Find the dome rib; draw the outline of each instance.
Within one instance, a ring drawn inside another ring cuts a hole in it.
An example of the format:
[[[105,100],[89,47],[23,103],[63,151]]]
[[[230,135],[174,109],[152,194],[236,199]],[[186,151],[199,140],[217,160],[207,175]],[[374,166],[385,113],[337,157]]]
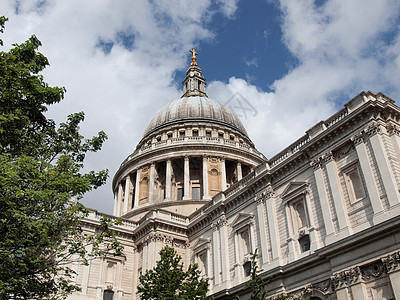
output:
[[[183,97],[175,100],[162,107],[153,117],[146,129],[143,135],[144,136],[169,125],[191,121],[202,120],[222,124],[238,131],[248,137],[247,133],[242,123],[236,114],[220,103],[207,97],[199,96],[192,96],[188,97]]]

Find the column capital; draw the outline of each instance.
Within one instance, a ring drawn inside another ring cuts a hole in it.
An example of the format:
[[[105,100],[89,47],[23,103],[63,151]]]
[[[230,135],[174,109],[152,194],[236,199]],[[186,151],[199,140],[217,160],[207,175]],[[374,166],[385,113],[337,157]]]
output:
[[[335,274],[331,277],[331,281],[334,288],[334,290],[342,289],[343,288],[351,285],[360,281],[362,273],[359,267],[358,266],[347,270],[345,270]]]
[[[321,160],[319,157],[318,159],[314,159],[314,160],[310,162],[311,167],[315,170],[317,170],[321,168],[322,167],[321,164]]]
[[[189,161],[189,155],[185,155],[184,158],[185,161]]]
[[[375,123],[370,124],[368,127],[363,130],[363,132],[364,132],[370,137],[381,133],[381,129],[379,125],[374,122]]]
[[[327,152],[321,156],[321,160],[322,160],[326,163],[327,163],[331,162],[334,158],[333,154],[330,150],[329,152]]]
[[[358,133],[356,134],[352,137],[351,138],[351,139],[353,142],[355,146],[356,146],[364,142],[364,140],[365,142],[364,137],[362,133]]]
[[[391,273],[396,271],[400,271],[400,252],[395,252],[381,259],[382,263],[384,264],[385,268],[387,271],[387,273]]]

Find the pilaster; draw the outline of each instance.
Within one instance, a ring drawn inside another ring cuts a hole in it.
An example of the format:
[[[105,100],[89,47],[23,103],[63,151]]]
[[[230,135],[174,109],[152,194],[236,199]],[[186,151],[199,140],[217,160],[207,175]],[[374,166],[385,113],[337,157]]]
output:
[[[351,234],[351,231],[346,204],[342,196],[341,190],[341,186],[338,179],[338,173],[334,159],[332,153],[326,153],[323,158],[325,162],[326,169],[330,186],[337,219],[338,222],[339,232],[338,231],[339,238],[344,238]]]
[[[399,204],[399,198],[394,175],[391,168],[390,162],[387,155],[382,137],[381,129],[378,124],[372,124],[364,131],[368,134],[377,165],[384,187],[385,191],[390,207]]]
[[[357,154],[359,161],[360,166],[363,173],[369,198],[373,212],[373,220],[374,224],[378,224],[384,220],[383,215],[383,208],[378,189],[373,173],[374,173],[371,166],[371,162],[369,161],[363,134],[356,134],[352,139],[354,143]]]
[[[319,198],[322,214],[326,234],[325,239],[325,244],[329,244],[331,242],[330,240],[334,234],[334,230],[331,213],[329,207],[329,200],[327,192],[327,188],[324,182],[322,168],[320,158],[312,162],[312,166],[314,170],[314,175],[316,183]]]

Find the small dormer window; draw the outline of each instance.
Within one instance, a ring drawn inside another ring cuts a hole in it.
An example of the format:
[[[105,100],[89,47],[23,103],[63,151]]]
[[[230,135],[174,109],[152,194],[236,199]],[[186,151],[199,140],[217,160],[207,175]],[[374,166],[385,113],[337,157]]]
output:
[[[199,135],[199,131],[197,130],[193,130],[192,133],[193,138],[194,137],[198,137]]]
[[[180,131],[179,133],[179,137],[182,138],[186,137],[185,136],[185,131]]]
[[[172,134],[170,131],[168,134],[167,132],[167,137],[168,139],[172,139]]]
[[[218,135],[219,138],[223,138],[224,136],[223,132],[219,132]]]
[[[234,135],[230,135],[230,140],[233,141],[234,141],[235,138]]]
[[[211,130],[206,130],[206,137],[211,137],[212,133],[211,134]]]

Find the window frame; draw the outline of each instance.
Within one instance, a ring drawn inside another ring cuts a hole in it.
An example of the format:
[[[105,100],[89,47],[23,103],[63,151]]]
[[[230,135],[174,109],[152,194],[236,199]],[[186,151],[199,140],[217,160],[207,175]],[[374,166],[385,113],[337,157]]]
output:
[[[366,189],[361,171],[361,168],[357,159],[357,161],[351,163],[342,168],[340,172],[343,177],[345,184],[346,191],[349,198],[350,204],[354,204],[360,201],[361,201],[367,197]],[[356,194],[356,190],[354,187],[354,182],[349,174],[354,173],[352,172],[357,172],[357,176],[361,193],[362,193],[362,197],[357,197]]]

